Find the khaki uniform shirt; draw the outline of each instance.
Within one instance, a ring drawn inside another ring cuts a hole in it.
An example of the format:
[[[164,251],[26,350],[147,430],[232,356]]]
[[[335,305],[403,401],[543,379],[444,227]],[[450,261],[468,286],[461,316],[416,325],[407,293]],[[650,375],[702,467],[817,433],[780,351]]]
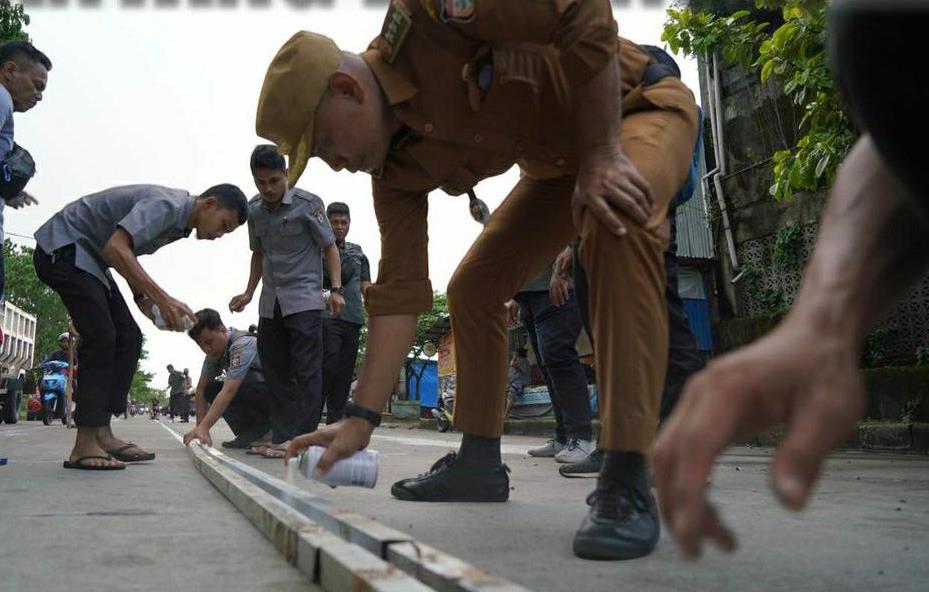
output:
[[[455,196],[466,192],[482,180],[502,173],[518,163],[523,175],[538,179],[573,178],[578,163],[570,91],[594,78],[618,51],[621,68],[624,115],[640,109],[671,108],[681,93],[664,93],[657,87],[651,92],[640,83],[646,68],[654,60],[647,51],[617,35],[609,0],[507,0],[453,3],[466,8],[460,17],[439,14],[437,7],[447,4],[433,0],[392,0],[382,33],[362,56],[379,82],[395,115],[410,131],[392,148],[380,176],[373,181],[374,204],[383,240],[377,281],[367,292],[368,312],[373,315],[420,313],[431,309],[432,289],[428,277],[427,244],[427,194],[438,187]],[[486,80],[488,63],[492,65],[491,80]]]

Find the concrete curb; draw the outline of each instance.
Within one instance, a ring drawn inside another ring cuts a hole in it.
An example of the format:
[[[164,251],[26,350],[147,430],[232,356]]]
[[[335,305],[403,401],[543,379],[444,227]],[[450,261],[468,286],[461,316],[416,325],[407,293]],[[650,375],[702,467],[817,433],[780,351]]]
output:
[[[929,423],[896,424],[890,423],[868,423],[862,422],[858,427],[840,447],[844,449],[858,449],[880,451],[889,451],[905,453],[929,453]],[[507,420],[504,425],[504,435],[522,435],[542,437],[553,437],[555,425],[554,419]],[[783,441],[785,433],[783,426],[763,432],[748,443],[755,446],[776,447]],[[437,430],[435,419],[419,419],[418,429],[433,431]],[[593,421],[593,430],[595,439],[599,432],[600,426],[599,421]]]
[[[406,534],[312,494],[230,457],[216,449],[193,443],[188,449],[195,467],[245,516],[264,534],[287,559],[327,592],[399,591],[422,592],[529,592],[526,588],[487,573],[459,559],[416,541]]]

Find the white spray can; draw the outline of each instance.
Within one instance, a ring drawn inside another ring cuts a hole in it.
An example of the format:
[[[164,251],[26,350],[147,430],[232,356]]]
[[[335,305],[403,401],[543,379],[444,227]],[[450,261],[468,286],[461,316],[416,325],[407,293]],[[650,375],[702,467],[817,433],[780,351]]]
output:
[[[168,330],[168,325],[166,321],[163,317],[157,304],[152,304],[152,318],[153,322],[158,329],[164,330]],[[183,316],[181,322],[183,330],[190,330],[194,325],[194,323],[188,316]]]
[[[352,486],[374,488],[377,481],[379,455],[377,451],[369,450],[359,450],[350,457],[336,462],[327,474],[321,476],[316,473],[316,468],[320,458],[325,451],[325,447],[311,446],[299,456],[298,471],[307,478],[316,480],[332,487],[341,486]]]

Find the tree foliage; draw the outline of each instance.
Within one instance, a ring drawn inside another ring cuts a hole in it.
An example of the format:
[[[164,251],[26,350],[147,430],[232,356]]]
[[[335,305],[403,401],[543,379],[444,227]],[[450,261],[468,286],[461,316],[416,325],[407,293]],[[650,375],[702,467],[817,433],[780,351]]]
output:
[[[15,244],[6,239],[3,246],[4,250],[6,274],[6,299],[23,310],[36,316],[35,352],[37,362],[45,355],[58,350],[57,336],[68,329],[68,314],[58,295],[38,279],[33,264],[33,248]]]
[[[24,6],[18,3],[13,3],[8,0],[0,0],[0,43],[13,40],[21,40],[30,41],[28,34],[22,29],[30,23],[30,19],[29,15],[25,13]]]
[[[736,64],[757,74],[761,83],[777,81],[802,115],[800,126],[802,133],[795,146],[786,146],[773,155],[774,181],[769,191],[777,201],[790,200],[797,192],[818,190],[830,186],[838,168],[859,135],[842,106],[839,93],[828,66],[826,44],[826,19],[828,4],[827,0],[755,0],[756,9],[780,9],[784,22],[771,32],[769,23],[753,20],[752,13],[744,10],[725,15],[683,7],[670,9],[662,38],[673,51],[704,58],[718,52],[727,63]]]

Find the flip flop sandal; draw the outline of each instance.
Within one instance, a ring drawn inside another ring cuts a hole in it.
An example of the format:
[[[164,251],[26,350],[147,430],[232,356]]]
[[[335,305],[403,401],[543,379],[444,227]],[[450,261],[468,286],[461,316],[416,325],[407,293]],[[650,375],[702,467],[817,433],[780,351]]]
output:
[[[72,469],[96,471],[104,471],[123,470],[127,467],[124,465],[92,465],[85,462],[85,461],[93,459],[98,459],[110,461],[114,459],[110,456],[91,455],[81,457],[72,462],[69,460],[64,461],[63,467],[67,469]]]
[[[135,443],[130,442],[121,447],[106,451],[115,459],[125,463],[148,461],[154,460],[156,455],[150,452],[128,453],[126,451],[133,448],[138,448],[141,450]]]
[[[283,459],[286,454],[286,448],[281,448],[274,446],[269,446],[260,454],[263,458],[274,459]]]
[[[267,445],[262,445],[260,446],[253,446],[246,450],[246,454],[251,455],[257,455],[261,456],[267,448],[271,447]]]

